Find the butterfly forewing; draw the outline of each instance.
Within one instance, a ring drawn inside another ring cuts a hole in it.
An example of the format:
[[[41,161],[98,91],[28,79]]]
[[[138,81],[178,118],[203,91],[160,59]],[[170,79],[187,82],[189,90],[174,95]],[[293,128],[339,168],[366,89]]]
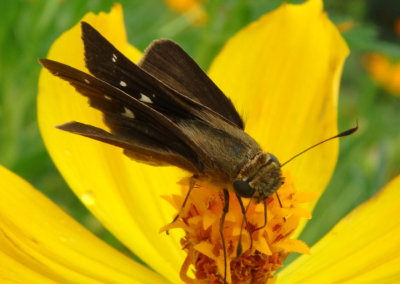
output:
[[[200,105],[195,103],[185,97],[175,93],[152,76],[136,65],[120,52],[97,31],[87,23],[82,22],[82,37],[84,44],[86,68],[96,77],[122,90],[128,94],[146,104],[150,107],[170,118],[171,120],[176,121],[183,119],[195,118],[198,110],[204,108]]]
[[[181,86],[176,88],[163,81],[164,76],[158,77],[157,73],[151,74],[143,67],[148,66],[146,58],[142,61],[143,66],[138,66],[132,62],[120,52],[96,30],[87,23],[82,22],[82,37],[84,44],[86,65],[90,72],[97,77],[135,97],[166,116],[176,122],[183,120],[195,119],[208,120],[209,123],[213,123],[214,117],[218,117],[231,123],[236,124],[229,117],[237,117],[240,122],[240,118],[229,99],[224,95],[207,76],[181,48],[181,51],[188,60],[188,64],[194,68],[193,74],[187,74],[195,76],[198,72],[200,77],[205,77],[199,85],[205,84],[199,91],[196,87],[192,89],[182,87],[189,82],[176,78],[177,81],[182,81]],[[151,60],[157,53],[151,51],[155,48],[149,48],[148,56]],[[165,68],[172,70],[183,67],[184,63],[182,66],[171,65]],[[169,45],[164,48],[175,48],[175,45]],[[156,41],[153,45],[154,47],[158,46]],[[182,73],[188,72],[183,68]],[[205,93],[200,97],[200,92]],[[189,94],[192,90],[194,94]]]
[[[110,127],[112,134],[95,127],[77,123],[67,124],[60,127],[61,129],[114,145],[132,151],[138,150],[138,154],[135,158],[141,161],[148,162],[152,164],[172,164],[190,171],[198,172],[202,170],[203,166],[199,161],[199,155],[202,151],[198,149],[192,141],[188,140],[186,135],[171,121],[160,113],[149,107],[143,103],[115,87],[99,79],[64,64],[50,60],[44,59],[40,59],[41,64],[55,75],[69,82],[80,93],[89,98],[90,105],[103,113],[105,122]],[[172,163],[169,154],[180,156],[178,163]],[[134,157],[131,153],[129,156]]]

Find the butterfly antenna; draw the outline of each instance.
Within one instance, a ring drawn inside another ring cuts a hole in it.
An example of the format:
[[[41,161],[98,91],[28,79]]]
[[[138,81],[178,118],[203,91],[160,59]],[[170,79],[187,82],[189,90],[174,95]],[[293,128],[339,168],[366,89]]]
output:
[[[318,143],[311,146],[306,149],[295,155],[291,158],[282,164],[281,163],[281,167],[282,167],[293,160],[299,156],[315,147],[320,145],[328,141],[332,140],[336,138],[347,136],[352,134],[358,130],[358,121],[356,121],[356,126],[353,128],[349,129],[334,136],[324,140]]]

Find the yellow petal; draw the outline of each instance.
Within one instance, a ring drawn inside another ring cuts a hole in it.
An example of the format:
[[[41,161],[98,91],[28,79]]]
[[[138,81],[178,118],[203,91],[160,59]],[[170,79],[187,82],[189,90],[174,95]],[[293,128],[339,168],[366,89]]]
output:
[[[122,154],[122,150],[102,143],[55,129],[54,126],[71,121],[77,121],[105,128],[100,113],[89,107],[86,98],[77,93],[69,84],[49,74],[46,70],[42,70],[39,83],[38,110],[39,126],[47,148],[56,165],[74,192],[97,218],[120,240],[136,254],[154,269],[175,283],[179,281],[178,271],[184,259],[178,240],[179,232],[171,232],[170,236],[159,234],[159,229],[172,220],[174,209],[165,201],[160,196],[180,192],[176,182],[182,178],[182,172],[174,168],[156,168],[133,162]],[[88,14],[83,19],[94,26],[122,52],[135,62],[139,59],[140,53],[127,43],[123,21],[122,8],[116,4],[109,14],[100,13],[99,15]],[[63,35],[51,47],[48,58],[62,62],[84,71],[83,46],[80,33],[80,25],[78,24]]]
[[[323,11],[322,0],[311,0],[299,5],[283,4],[279,9],[264,16],[241,31],[228,42],[211,66],[209,74],[217,84],[233,101],[245,119],[246,131],[259,142],[265,151],[273,153],[282,163],[309,146],[337,133],[337,102],[340,77],[344,60],[349,52],[347,46],[337,30]],[[326,186],[331,176],[337,159],[338,141],[331,141],[303,155],[284,167],[284,171],[290,171],[298,191],[313,191],[320,194]]]
[[[67,215],[58,207],[25,181],[0,165],[0,187],[1,191],[0,206],[0,278],[2,283],[7,280],[13,283],[161,283],[167,283],[167,281],[154,272],[126,257],[100,240]]]
[[[400,175],[385,187],[382,191],[365,203],[357,208],[342,220],[322,239],[311,249],[311,256],[303,255],[287,267],[278,275],[279,283],[326,283],[327,279],[331,283],[396,283],[400,277],[400,221],[398,217],[400,194]]]

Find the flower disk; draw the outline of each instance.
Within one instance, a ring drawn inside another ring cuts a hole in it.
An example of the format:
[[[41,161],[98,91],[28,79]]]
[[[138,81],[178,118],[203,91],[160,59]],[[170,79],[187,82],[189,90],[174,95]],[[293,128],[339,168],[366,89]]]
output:
[[[264,212],[263,203],[257,204],[251,202],[246,214],[252,234],[253,242],[252,248],[249,231],[244,228],[241,232],[241,228],[243,217],[239,203],[234,194],[230,194],[229,211],[226,216],[223,233],[227,249],[227,263],[230,268],[227,272],[227,282],[232,283],[266,283],[274,279],[273,272],[282,266],[282,263],[291,252],[308,253],[308,247],[303,242],[289,238],[297,227],[301,218],[311,218],[310,213],[299,205],[314,198],[310,194],[297,192],[288,174],[286,174],[286,183],[277,191],[283,207],[281,207],[276,195],[267,199],[267,225],[259,230],[254,229],[264,226]],[[196,283],[187,274],[192,267],[196,280],[206,280],[211,283],[223,283],[224,267],[224,256],[219,229],[219,224],[224,201],[222,191],[207,184],[199,184],[193,189],[186,204],[177,221],[163,228],[164,231],[174,228],[182,228],[185,234],[181,241],[182,248],[188,254],[181,269],[181,279],[187,283]],[[189,186],[188,178],[181,181],[182,195],[176,195],[171,198],[165,197],[179,212]],[[241,233],[243,254],[237,256],[237,248],[239,241]],[[243,200],[246,208],[250,200]]]

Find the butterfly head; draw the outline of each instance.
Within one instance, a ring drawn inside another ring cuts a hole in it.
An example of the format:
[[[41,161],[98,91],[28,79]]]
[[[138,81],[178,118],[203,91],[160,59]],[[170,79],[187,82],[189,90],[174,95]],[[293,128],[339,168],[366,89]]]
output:
[[[235,192],[240,196],[246,198],[253,198],[257,204],[258,203],[263,201],[277,191],[284,182],[284,178],[282,176],[281,168],[280,164],[278,160],[273,154],[268,153],[266,154],[267,158],[266,163],[257,169],[253,175],[247,178],[242,179],[238,179],[233,182],[233,187]]]

